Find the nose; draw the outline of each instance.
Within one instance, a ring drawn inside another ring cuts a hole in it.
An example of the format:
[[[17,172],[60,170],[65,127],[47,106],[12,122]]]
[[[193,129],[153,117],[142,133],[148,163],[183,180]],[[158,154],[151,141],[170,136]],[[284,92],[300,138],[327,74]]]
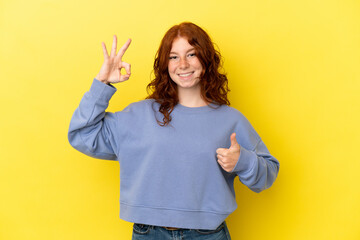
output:
[[[185,69],[189,67],[189,64],[186,58],[181,58],[180,61],[179,66],[181,69]]]

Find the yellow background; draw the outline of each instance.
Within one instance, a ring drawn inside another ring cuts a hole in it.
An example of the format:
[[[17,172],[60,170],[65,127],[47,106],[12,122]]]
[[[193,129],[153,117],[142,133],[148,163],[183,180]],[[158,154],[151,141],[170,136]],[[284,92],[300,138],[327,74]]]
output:
[[[133,41],[123,60],[132,64],[132,75],[130,81],[115,85],[118,89],[111,101],[108,111],[120,111],[131,102],[140,100],[146,96],[145,88],[150,79],[154,55],[166,30],[175,24],[185,21],[192,21],[207,30],[224,57],[224,67],[228,75],[231,91],[229,95],[232,106],[240,110],[247,117],[281,165],[278,178],[273,187],[259,194],[253,193],[236,179],[236,194],[238,209],[226,219],[233,239],[295,239],[337,239],[360,240],[360,162],[359,157],[360,115],[359,111],[360,73],[360,2],[355,0],[250,1],[228,0],[217,1],[171,0],[90,1],[50,0],[2,0],[0,4],[0,70],[1,76],[0,99],[1,105],[0,134],[0,239],[131,239],[132,224],[119,219],[119,166],[117,162],[92,159],[73,149],[68,142],[67,133],[71,116],[99,70],[103,60],[101,44],[104,40],[109,50],[115,33],[118,37],[120,47],[130,36]]]

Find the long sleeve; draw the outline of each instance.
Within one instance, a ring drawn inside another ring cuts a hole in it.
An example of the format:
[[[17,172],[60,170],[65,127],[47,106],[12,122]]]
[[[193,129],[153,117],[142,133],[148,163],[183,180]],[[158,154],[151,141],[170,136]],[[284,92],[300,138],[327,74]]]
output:
[[[266,146],[263,142],[260,137],[245,117],[236,127],[237,140],[240,145],[240,156],[236,165],[232,171],[238,175],[240,181],[254,192],[258,193],[272,186],[278,175],[280,165],[278,160],[270,154]]]
[[[111,160],[117,160],[116,152],[118,148],[117,136],[113,134],[118,130],[116,129],[117,117],[116,113],[105,112],[111,98],[117,90],[113,86],[105,84],[94,78],[93,82],[89,91],[85,93],[78,107],[73,114],[69,127],[68,136],[69,143],[77,150],[87,155],[95,158]]]

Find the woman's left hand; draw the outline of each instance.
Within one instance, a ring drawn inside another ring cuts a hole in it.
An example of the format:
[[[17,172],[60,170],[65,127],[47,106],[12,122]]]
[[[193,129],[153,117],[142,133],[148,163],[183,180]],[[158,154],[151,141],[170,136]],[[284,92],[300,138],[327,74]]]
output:
[[[220,165],[225,171],[229,172],[234,169],[234,168],[238,161],[240,156],[240,146],[237,142],[236,137],[236,133],[232,133],[231,137],[230,135],[231,144],[230,148],[219,148],[216,150],[217,156],[217,161]]]

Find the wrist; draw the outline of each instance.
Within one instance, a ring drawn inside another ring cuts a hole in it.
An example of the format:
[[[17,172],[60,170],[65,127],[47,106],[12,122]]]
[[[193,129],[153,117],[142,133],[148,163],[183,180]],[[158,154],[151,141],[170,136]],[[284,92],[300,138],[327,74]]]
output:
[[[101,79],[98,75],[94,78],[101,82],[105,84],[108,84],[109,86],[109,82],[105,81],[107,80]]]
[[[110,85],[110,83],[104,80],[98,80],[105,84]]]

